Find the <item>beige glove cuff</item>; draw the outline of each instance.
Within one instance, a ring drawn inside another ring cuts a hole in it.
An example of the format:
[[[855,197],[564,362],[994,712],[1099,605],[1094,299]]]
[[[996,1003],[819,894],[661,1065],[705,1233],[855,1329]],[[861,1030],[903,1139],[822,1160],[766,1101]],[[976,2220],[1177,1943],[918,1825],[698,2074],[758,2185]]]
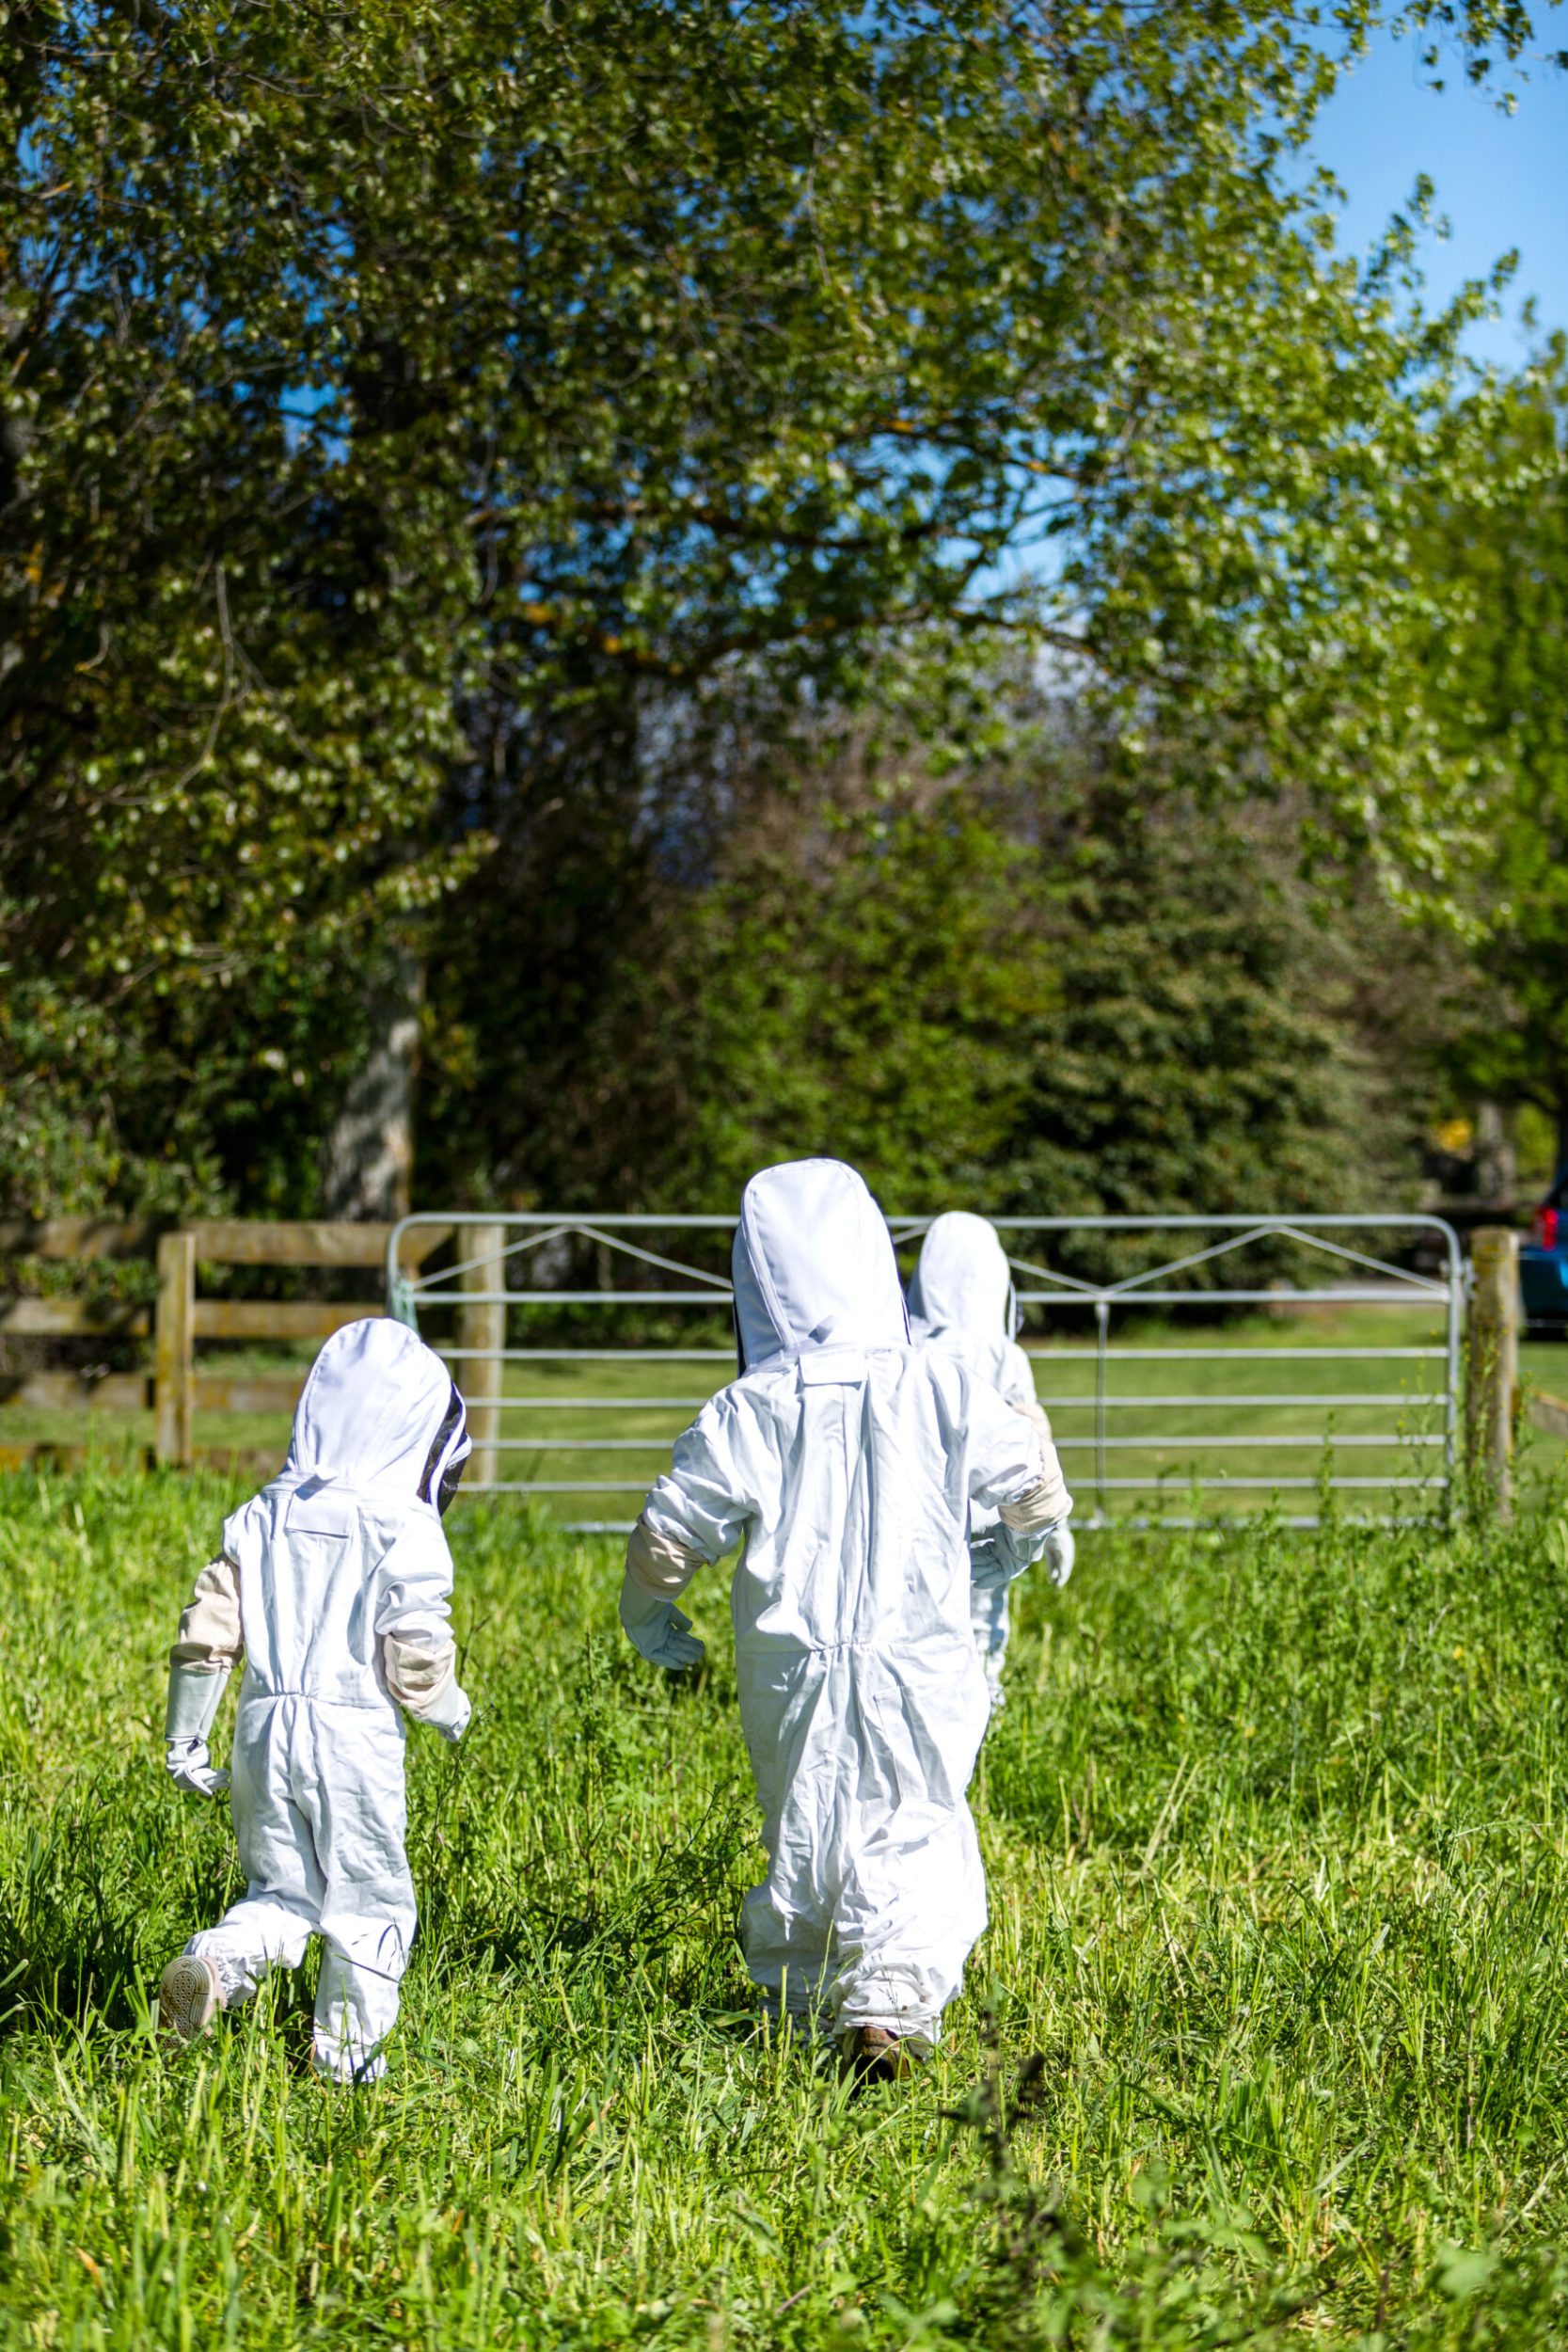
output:
[[[443,1696],[455,1676],[455,1645],[450,1637],[436,1643],[427,1636],[402,1637],[391,1631],[382,1636],[383,1664],[388,1692],[406,1713],[420,1719],[432,1718],[439,1709]]]
[[[1045,1470],[1040,1481],[1016,1501],[1002,1505],[1000,1515],[1004,1522],[1018,1534],[1032,1535],[1065,1518],[1073,1508],[1053,1447],[1047,1444],[1044,1450]]]
[[[220,1556],[202,1568],[196,1581],[192,1599],[181,1618],[177,1641],[170,1654],[170,1666],[189,1672],[223,1675],[237,1661],[244,1648],[238,1568],[227,1556]]]
[[[702,1554],[650,1528],[641,1517],[628,1538],[626,1571],[628,1581],[648,1598],[674,1600],[705,1564]]]

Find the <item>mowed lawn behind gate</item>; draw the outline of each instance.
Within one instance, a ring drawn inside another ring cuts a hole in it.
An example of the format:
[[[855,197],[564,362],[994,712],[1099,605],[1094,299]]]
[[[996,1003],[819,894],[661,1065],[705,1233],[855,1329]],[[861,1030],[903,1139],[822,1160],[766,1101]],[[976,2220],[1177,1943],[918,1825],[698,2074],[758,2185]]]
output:
[[[411,1852],[423,1917],[388,2085],[345,2097],[308,2072],[309,1971],[195,2052],[162,2059],[146,2027],[161,1962],[238,1889],[227,1809],[178,1798],[160,1767],[164,1657],[189,1579],[241,1489],[212,1478],[91,1473],[0,1486],[0,2063],[3,2095],[0,2342],[87,2345],[827,2345],[1359,2344],[1557,2345],[1568,2324],[1568,1819],[1563,1808],[1568,1612],[1556,1519],[1440,1535],[1418,1528],[1283,1534],[1264,1521],[1187,1533],[1090,1535],[1069,1591],[1023,1587],[1007,1707],[990,1733],[974,1792],[993,1916],[936,2064],[905,2092],[850,2101],[825,2056],[762,2032],[733,1938],[738,1896],[759,1867],[721,1571],[692,1588],[710,1665],[689,1690],[642,1667],[615,1628],[618,1548],[507,1504],[457,1515],[458,1617],[477,1721],[462,1751],[413,1737]],[[1022,2087],[1022,2115],[1000,2136],[996,2102]]]
[[[1413,1482],[1396,1488],[1346,1489],[1346,1511],[1381,1512],[1395,1496],[1402,1513],[1429,1514],[1440,1505],[1446,1364],[1438,1356],[1370,1359],[1344,1355],[1347,1348],[1433,1349],[1447,1344],[1443,1324],[1409,1310],[1364,1307],[1240,1316],[1219,1322],[1132,1320],[1115,1327],[1107,1385],[1104,1509],[1114,1513],[1258,1511],[1276,1491],[1286,1512],[1316,1511],[1322,1476]],[[507,1396],[527,1402],[503,1415],[505,1478],[553,1485],[569,1480],[628,1482],[624,1489],[576,1499],[553,1492],[542,1500],[570,1517],[629,1518],[666,1457],[668,1446],[710,1388],[732,1373],[729,1365],[672,1364],[651,1357],[633,1363],[574,1361],[507,1366]],[[1085,1517],[1097,1506],[1093,1343],[1076,1333],[1050,1343],[1027,1337],[1038,1395],[1047,1403],[1069,1480]],[[1546,1385],[1555,1360],[1568,1372],[1568,1354],[1544,1345],[1527,1350],[1527,1376]],[[1543,1439],[1529,1455],[1533,1466],[1555,1458],[1559,1449]],[[1154,1481],[1147,1493],[1117,1482]],[[1325,1401],[1347,1393],[1359,1400],[1347,1406]],[[1335,1458],[1324,1463],[1325,1431]]]
[[[1108,1477],[1157,1479],[1153,1495],[1109,1487],[1104,1502],[1111,1513],[1259,1511],[1275,1491],[1285,1512],[1316,1511],[1325,1426],[1333,1442],[1333,1472],[1339,1477],[1427,1479],[1442,1470],[1442,1359],[1361,1359],[1328,1353],[1353,1347],[1442,1347],[1446,1337],[1441,1318],[1400,1307],[1289,1309],[1203,1323],[1190,1317],[1114,1324],[1106,1432],[1118,1442],[1104,1456]],[[530,1404],[501,1416],[503,1479],[556,1487],[574,1480],[611,1491],[542,1494],[541,1504],[565,1521],[629,1519],[668,1457],[668,1448],[703,1399],[732,1374],[729,1359],[682,1363],[652,1352],[618,1361],[543,1360],[505,1365],[505,1395]],[[1095,1507],[1094,1368],[1085,1333],[1064,1330],[1045,1342],[1027,1334],[1038,1393],[1049,1403],[1069,1479],[1085,1514]],[[109,1453],[151,1441],[150,1416],[70,1416],[7,1408],[0,1415],[0,1439],[79,1444],[91,1438]],[[284,1414],[198,1414],[198,1446],[281,1461],[289,1432]],[[1525,1381],[1548,1392],[1568,1393],[1568,1346],[1530,1342],[1520,1350]],[[293,1353],[214,1352],[208,1361],[251,1378],[309,1363],[309,1349]],[[1521,1428],[1525,1486],[1562,1457],[1562,1442]],[[1246,1358],[1134,1361],[1116,1351],[1177,1347],[1258,1350]],[[1433,1489],[1394,1489],[1401,1512],[1429,1517],[1441,1499]],[[1376,1513],[1387,1507],[1389,1489],[1345,1490],[1346,1511]],[[1158,1410],[1124,1400],[1177,1395],[1218,1401]],[[1323,1398],[1349,1392],[1378,1401],[1327,1408]],[[1288,1449],[1246,1440],[1290,1437]],[[1394,1437],[1395,1444],[1368,1446],[1368,1436]],[[1316,1361],[1291,1351],[1323,1350]]]

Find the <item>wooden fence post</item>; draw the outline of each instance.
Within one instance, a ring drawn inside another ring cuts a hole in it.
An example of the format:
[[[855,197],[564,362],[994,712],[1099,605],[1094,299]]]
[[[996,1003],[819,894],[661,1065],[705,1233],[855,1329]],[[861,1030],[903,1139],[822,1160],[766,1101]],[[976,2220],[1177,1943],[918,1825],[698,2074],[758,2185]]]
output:
[[[504,1363],[499,1359],[506,1339],[506,1305],[499,1299],[494,1303],[463,1304],[457,1311],[457,1346],[463,1350],[480,1350],[491,1355],[491,1361],[477,1361],[467,1354],[459,1361],[458,1385],[465,1394],[498,1400],[503,1391]],[[505,1286],[505,1228],[492,1224],[461,1225],[456,1235],[460,1290],[501,1293]],[[492,1485],[501,1473],[495,1441],[499,1433],[499,1405],[483,1402],[468,1406],[467,1419],[474,1452],[466,1476],[476,1486]]]
[[[193,1460],[195,1290],[196,1286],[196,1235],[186,1230],[161,1235],[157,1248],[158,1285],[155,1320],[155,1459],[160,1463],[188,1468]]]
[[[1514,1407],[1518,1386],[1519,1303],[1518,1234],[1505,1228],[1481,1228],[1472,1234],[1473,1286],[1468,1321],[1466,1410],[1469,1464],[1473,1475],[1490,1485],[1500,1517],[1508,1518],[1512,1503],[1512,1462]]]

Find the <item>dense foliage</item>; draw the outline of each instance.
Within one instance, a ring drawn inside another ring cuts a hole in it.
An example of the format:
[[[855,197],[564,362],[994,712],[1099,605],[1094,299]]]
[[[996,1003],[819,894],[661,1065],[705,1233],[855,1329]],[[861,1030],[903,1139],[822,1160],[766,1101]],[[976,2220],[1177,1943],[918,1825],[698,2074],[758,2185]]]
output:
[[[892,734],[985,754],[1003,643],[1047,648],[1079,692],[1109,704],[1126,754],[1213,792],[1288,785],[1335,856],[1370,854],[1392,888],[1439,895],[1465,834],[1465,758],[1410,685],[1447,592],[1416,560],[1418,491],[1464,499],[1495,438],[1496,391],[1452,400],[1454,341],[1480,291],[1437,321],[1412,311],[1406,230],[1364,272],[1339,258],[1298,149],[1344,55],[1381,16],[1372,0],[1337,9],[1333,39],[1275,0],[1142,9],[1081,0],[956,8],[516,6],[18,0],[0,45],[0,240],[6,353],[0,393],[0,953],[37,995],[0,1040],[0,1077],[37,1098],[0,1132],[10,1200],[51,1206],[63,1160],[107,1200],[231,1194],[253,1205],[309,1207],[324,1126],[373,1032],[389,973],[477,951],[522,1028],[615,1015],[601,994],[660,879],[712,866],[735,813],[736,736],[781,747],[872,707]],[[1481,1],[1414,11],[1479,57],[1529,45],[1524,11]],[[103,1037],[129,1083],[51,1073],[27,1041],[45,1030]],[[494,1121],[468,1163],[537,1184],[527,1133]],[[460,1062],[461,1022],[430,1018],[426,1060]]]
[[[578,1187],[605,1201],[727,1209],[752,1168],[795,1151],[837,1152],[863,1168],[890,1209],[976,1200],[1017,1211],[1354,1206],[1402,1176],[1400,1122],[1377,1101],[1378,1070],[1406,1041],[1405,1024],[1379,1033],[1307,913],[1286,823],[1256,825],[1249,836],[1174,789],[1148,798],[1102,762],[1058,739],[1016,772],[937,783],[839,774],[837,791],[799,787],[760,800],[702,887],[677,877],[651,895],[647,922],[604,974],[585,1017],[553,1032],[547,1018],[524,1027],[505,988],[486,1004],[482,975],[460,957],[436,979],[436,1009],[463,1038],[462,1066],[517,1089],[499,1108],[433,1072],[426,1162],[440,1191],[501,1196],[522,1180],[559,1199]],[[486,1127],[525,1139],[518,1163],[483,1160]]]
[[[412,1739],[412,1859],[423,1915],[388,2084],[358,2098],[327,2091],[309,2074],[309,1982],[285,1980],[270,2010],[225,2023],[212,2045],[165,2064],[145,2032],[146,2001],[165,1957],[235,1888],[227,1809],[176,1797],[156,1756],[166,1648],[187,1579],[233,1498],[214,1485],[88,1475],[73,1484],[8,1482],[0,1539],[10,1599],[0,1695],[0,2069],[7,2118],[0,2335],[20,2344],[305,2345],[1012,2346],[1290,2347],[1308,2329],[1360,2347],[1551,2347],[1568,2326],[1564,2144],[1568,1895],[1560,1809],[1567,1619],[1535,1520],[1513,1534],[1247,1529],[1086,1538],[1067,1593],[1025,1586],[1007,1708],[989,1736],[976,1791],[992,1918],[935,2067],[906,2092],[849,2101],[823,2058],[761,2036],[732,1931],[757,1855],[719,1575],[693,1595],[713,1662],[699,1690],[666,1689],[616,1634],[614,1552],[504,1512],[456,1517],[459,1618],[479,1713],[462,1752]],[[1025,2112],[1001,2139],[991,2077]]]
[[[1433,657],[1433,699],[1454,741],[1466,751],[1487,808],[1488,854],[1474,878],[1466,910],[1477,930],[1474,961],[1482,985],[1469,1017],[1457,1023],[1449,1048],[1449,1064],[1473,1089],[1536,1106],[1551,1122],[1560,1161],[1568,1161],[1568,350],[1558,337],[1539,368],[1513,389],[1499,448],[1506,453],[1496,491],[1475,513],[1438,512],[1433,557],[1470,601],[1465,628]]]

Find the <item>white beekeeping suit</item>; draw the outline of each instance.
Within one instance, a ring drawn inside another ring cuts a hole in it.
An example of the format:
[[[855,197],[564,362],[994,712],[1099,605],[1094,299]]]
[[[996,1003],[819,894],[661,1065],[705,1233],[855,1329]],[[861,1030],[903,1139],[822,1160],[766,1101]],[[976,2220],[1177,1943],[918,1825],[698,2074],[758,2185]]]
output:
[[[231,1760],[233,1821],[248,1889],[216,1927],[197,1935],[165,1974],[160,2020],[182,2035],[204,2028],[217,2007],[245,2000],[270,1967],[298,1964],[312,1932],[325,1940],[314,2021],[316,2065],[338,2080],[367,2081],[380,2074],[417,1914],[404,1849],[404,1711],[460,1739],[470,1710],[457,1681],[450,1613],[453,1565],[440,1519],[469,1450],[462,1403],[442,1361],[404,1327],[369,1318],[342,1329],[325,1345],[304,1385],[283,1472],[225,1523],[222,1556],[202,1571],[172,1654],[166,1733],[169,1769],[180,1785],[209,1793],[222,1781],[209,1770],[206,1741],[230,1666],[245,1652]]]
[[[622,1621],[645,1657],[676,1666],[703,1655],[674,1600],[697,1568],[742,1544],[732,1593],[741,1717],[762,1807],[768,1876],[745,1898],[741,1937],[752,1979],[800,2014],[822,2005],[829,2026],[863,2056],[869,2043],[928,2049],[986,1919],[985,1880],[966,1792],[989,1708],[970,1625],[968,1518],[974,1498],[1001,1510],[994,1572],[1013,1574],[1071,1506],[1050,1442],[954,1359],[911,1346],[890,1234],[861,1178],[837,1161],[809,1160],[765,1170],[746,1186],[732,1263],[742,1371],[676,1442],[672,1471],[654,1486],[629,1544]]]
[[[964,1364],[1016,1409],[1036,1422],[1048,1443],[1051,1438],[1050,1421],[1037,1400],[1031,1365],[1016,1340],[1018,1310],[1008,1262],[996,1230],[984,1216],[953,1211],[936,1218],[927,1232],[909,1295],[911,1332],[917,1343],[933,1346]],[[1003,1673],[1009,1633],[1008,1583],[981,1580],[974,1582],[971,1623],[985,1668],[993,1708],[1004,1705]],[[1071,1575],[1074,1554],[1071,1528],[1064,1523],[1049,1539],[1044,1555],[1053,1582],[1060,1588]],[[972,1514],[971,1532],[980,1556],[995,1515],[977,1505]]]

